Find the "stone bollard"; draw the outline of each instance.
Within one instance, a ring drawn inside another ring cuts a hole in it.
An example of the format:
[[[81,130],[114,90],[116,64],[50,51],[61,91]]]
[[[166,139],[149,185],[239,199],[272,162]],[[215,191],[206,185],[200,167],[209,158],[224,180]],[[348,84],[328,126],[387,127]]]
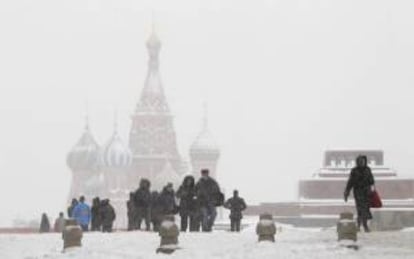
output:
[[[170,254],[174,252],[175,250],[179,249],[178,244],[179,227],[175,224],[175,220],[174,215],[168,215],[166,216],[165,216],[159,228],[159,236],[161,237],[160,246],[156,251],[158,253]]]
[[[337,224],[337,226],[338,242],[342,242],[345,247],[357,249],[358,247],[356,244],[357,238],[357,234],[358,230],[357,225],[353,218],[353,213],[349,212],[342,212],[344,213],[340,213],[340,218]],[[349,241],[354,241],[350,243],[349,242]]]
[[[65,249],[73,247],[80,247],[81,245],[81,241],[83,233],[81,228],[77,223],[75,219],[67,219],[65,222],[65,226],[62,235],[64,241],[64,245],[63,249],[65,252]]]
[[[275,242],[276,227],[271,214],[261,214],[259,220],[259,221],[256,227],[256,232],[258,236],[258,240],[259,242],[264,241],[268,241]]]

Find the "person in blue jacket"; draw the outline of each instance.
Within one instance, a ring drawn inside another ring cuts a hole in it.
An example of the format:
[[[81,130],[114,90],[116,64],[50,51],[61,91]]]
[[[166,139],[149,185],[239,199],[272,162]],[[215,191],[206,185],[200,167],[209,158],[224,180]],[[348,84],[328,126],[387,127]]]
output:
[[[77,222],[81,227],[83,231],[88,231],[89,221],[90,223],[91,217],[91,212],[90,208],[85,202],[85,197],[83,196],[81,196],[79,200],[79,202],[73,210],[72,216],[76,219]]]

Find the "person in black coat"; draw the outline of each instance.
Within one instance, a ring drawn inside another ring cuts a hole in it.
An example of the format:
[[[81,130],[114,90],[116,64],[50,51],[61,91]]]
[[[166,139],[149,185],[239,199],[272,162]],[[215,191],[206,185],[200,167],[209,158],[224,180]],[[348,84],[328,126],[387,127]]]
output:
[[[100,210],[100,206],[101,202],[99,197],[95,197],[93,200],[91,210],[91,217],[92,215],[91,224],[91,231],[100,231],[101,229],[101,223],[102,223]]]
[[[46,213],[43,213],[41,219],[40,227],[39,232],[41,233],[45,233],[50,232],[50,223]]]
[[[109,199],[104,199],[106,200],[103,200],[100,210],[101,217],[102,221],[102,232],[112,232],[113,227],[113,223],[116,218],[115,210],[114,209],[109,202]]]
[[[145,221],[146,229],[148,232],[150,229],[150,225],[151,217],[150,213],[151,207],[150,181],[146,179],[141,179],[139,187],[135,193],[134,197],[135,205],[137,216],[136,222],[137,224],[137,229],[141,229],[141,224],[143,220]]]
[[[163,214],[163,204],[159,194],[158,191],[153,191],[151,194],[151,220],[153,227],[153,231],[158,232],[162,220]]]
[[[199,232],[201,229],[201,225],[203,217],[202,213],[200,208],[201,208],[199,201],[196,196],[194,199],[194,206],[192,210],[191,208],[190,225],[190,232]]]
[[[136,222],[137,216],[134,199],[134,194],[132,191],[129,195],[129,199],[127,202],[127,209],[128,225],[127,229],[129,231],[137,229],[137,224]]]
[[[74,208],[78,205],[78,200],[75,198],[73,198],[71,202],[71,205],[68,207],[67,212],[68,218],[72,218],[73,217],[72,213]]]
[[[372,219],[372,215],[370,211],[370,196],[374,187],[374,178],[370,168],[368,167],[367,162],[367,156],[358,156],[356,160],[356,166],[352,169],[345,189],[344,196],[344,200],[347,201],[349,195],[352,188],[355,201],[357,213],[357,217],[358,227],[362,224],[366,233],[370,231],[367,223],[369,219]]]
[[[186,232],[189,222],[190,226],[190,232],[192,230],[191,226],[195,225],[196,216],[196,212],[197,208],[196,208],[195,185],[195,181],[193,176],[189,175],[184,178],[183,182],[179,188],[176,193],[177,198],[179,198],[179,212],[181,219],[181,231]]]
[[[240,227],[242,216],[242,211],[246,209],[247,207],[245,202],[243,198],[239,197],[238,191],[234,189],[233,193],[233,197],[229,199],[224,203],[224,207],[231,210],[230,211],[231,231],[235,231],[239,232],[240,231]]]
[[[222,195],[218,183],[214,179],[209,176],[209,170],[204,168],[201,172],[201,177],[197,183],[195,187],[196,194],[202,216],[202,231],[207,232],[212,231],[212,227],[214,223],[217,213],[215,207],[219,205],[222,201],[221,197]]]
[[[168,183],[163,189],[160,195],[160,201],[162,205],[162,212],[163,216],[176,214],[178,211],[178,206],[176,205],[175,198],[175,192],[173,188],[173,184],[172,183]]]

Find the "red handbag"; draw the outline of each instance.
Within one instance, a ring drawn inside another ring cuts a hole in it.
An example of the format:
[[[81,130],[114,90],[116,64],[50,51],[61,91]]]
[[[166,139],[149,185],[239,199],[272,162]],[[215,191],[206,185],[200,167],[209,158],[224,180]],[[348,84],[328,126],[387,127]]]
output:
[[[382,202],[380,197],[377,191],[377,190],[374,189],[371,194],[370,201],[370,207],[373,208],[381,208],[382,206]]]

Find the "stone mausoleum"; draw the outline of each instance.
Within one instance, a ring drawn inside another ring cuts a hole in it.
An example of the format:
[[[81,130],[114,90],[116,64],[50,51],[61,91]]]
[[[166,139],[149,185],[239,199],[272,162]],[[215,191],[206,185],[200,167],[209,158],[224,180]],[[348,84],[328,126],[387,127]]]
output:
[[[255,215],[264,212],[271,212],[277,220],[287,223],[304,226],[332,226],[336,223],[339,213],[346,211],[355,212],[353,196],[351,191],[351,196],[347,203],[344,202],[343,195],[350,171],[355,165],[355,160],[358,155],[366,155],[373,174],[375,179],[376,187],[382,199],[383,204],[383,208],[377,209],[372,209],[374,219],[371,223],[374,229],[384,230],[385,229],[395,229],[414,226],[414,178],[409,178],[399,177],[395,170],[385,165],[384,160],[384,152],[381,150],[329,150],[324,153],[322,167],[315,174],[308,178],[299,181],[299,200],[294,202],[267,203],[263,203],[257,206],[251,206],[247,212],[248,214]]]
[[[191,161],[191,169],[178,151],[176,133],[174,128],[173,117],[162,84],[159,67],[159,56],[161,48],[161,42],[153,30],[146,44],[149,56],[147,76],[139,100],[131,117],[131,125],[129,138],[127,142],[119,135],[115,121],[113,133],[107,142],[102,146],[98,144],[93,135],[87,119],[83,134],[67,156],[67,163],[72,172],[72,181],[68,200],[84,195],[89,203],[93,197],[98,196],[103,199],[109,198],[117,213],[117,218],[115,224],[116,229],[125,227],[127,222],[126,203],[129,197],[129,193],[136,190],[142,177],[151,180],[151,190],[159,191],[169,182],[173,183],[174,188],[178,188],[184,176],[192,173],[196,179],[200,176],[200,168],[208,168],[212,176],[216,177],[216,168],[220,155],[220,151],[208,128],[206,110],[204,117],[203,126],[199,134],[190,147],[189,154]]]

